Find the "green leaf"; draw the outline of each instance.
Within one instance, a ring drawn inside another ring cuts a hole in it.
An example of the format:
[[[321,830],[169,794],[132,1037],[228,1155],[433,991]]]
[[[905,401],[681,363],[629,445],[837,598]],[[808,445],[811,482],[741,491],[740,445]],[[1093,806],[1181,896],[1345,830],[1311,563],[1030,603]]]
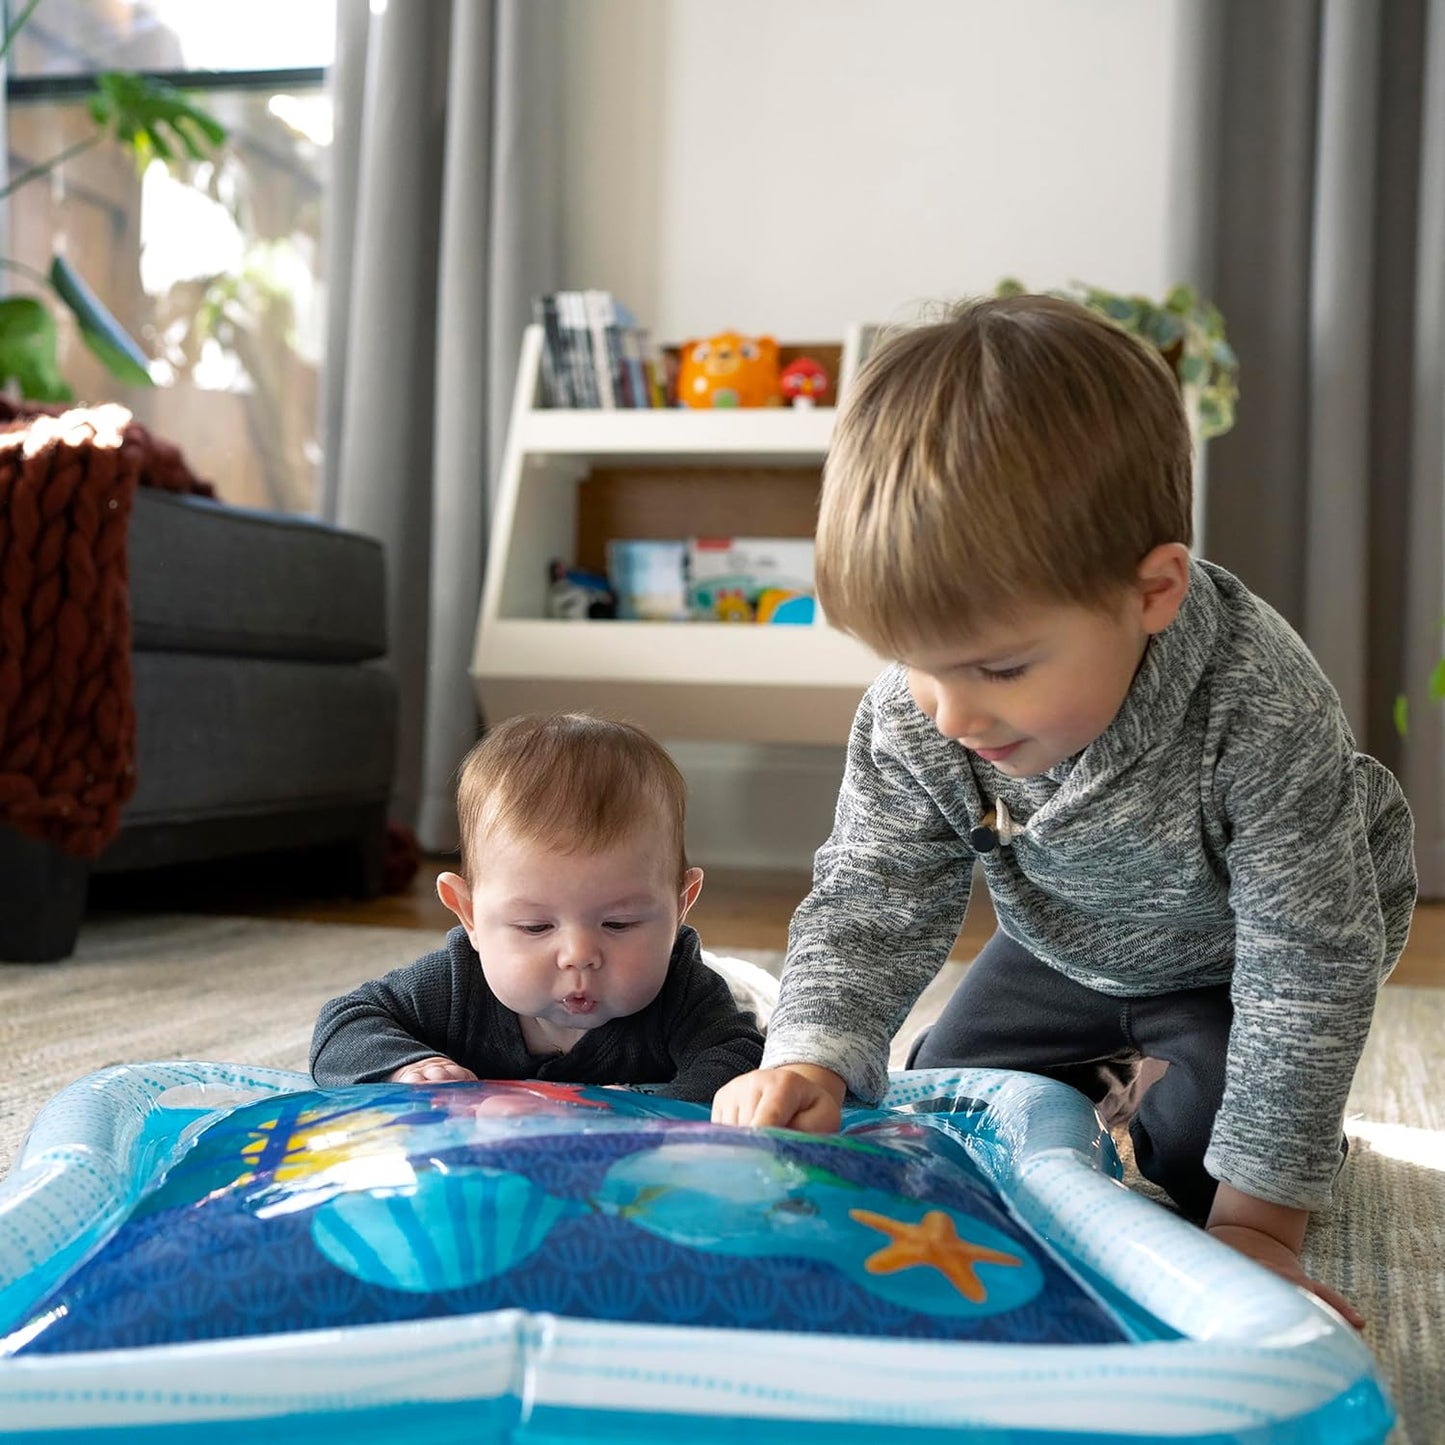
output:
[[[75,316],[86,344],[117,380],[131,385],[150,386],[149,359],[136,343],[105,307],[64,257],[56,256],[51,263],[50,280],[57,294]]]
[[[1169,311],[1184,315],[1193,311],[1197,305],[1197,294],[1193,288],[1186,284],[1175,284],[1167,293],[1164,304]]]
[[[1149,340],[1161,351],[1166,351],[1180,341],[1184,335],[1184,329],[1178,319],[1166,311],[1156,310],[1149,318],[1144,331]]]
[[[1408,697],[1403,693],[1396,696],[1393,707],[1393,721],[1397,734],[1402,738],[1407,735],[1408,725]]]
[[[1024,294],[1027,289],[1021,281],[1012,277],[1006,277],[999,282],[995,294],[999,297],[1009,297]]]
[[[60,375],[57,357],[57,332],[54,320],[47,308],[32,297],[12,297],[0,301],[0,387],[15,381],[26,399],[45,401],[69,401],[73,394]]]
[[[1431,697],[1438,700],[1445,699],[1445,658],[1442,658],[1433,669],[1429,685]]]
[[[1179,374],[1182,381],[1187,384],[1200,384],[1206,379],[1209,369],[1208,363],[1205,358],[1195,355],[1187,355],[1181,361],[1179,367]]]
[[[89,114],[99,127],[111,132],[143,161],[153,154],[168,162],[179,149],[194,160],[203,160],[227,139],[227,129],[207,112],[188,101],[182,92],[160,79],[123,72],[106,72],[96,77],[95,88],[88,101]]]
[[[1228,430],[1232,422],[1226,421],[1221,407],[1216,397],[1209,394],[1202,394],[1198,401],[1198,414],[1201,434],[1206,438],[1217,436]]]

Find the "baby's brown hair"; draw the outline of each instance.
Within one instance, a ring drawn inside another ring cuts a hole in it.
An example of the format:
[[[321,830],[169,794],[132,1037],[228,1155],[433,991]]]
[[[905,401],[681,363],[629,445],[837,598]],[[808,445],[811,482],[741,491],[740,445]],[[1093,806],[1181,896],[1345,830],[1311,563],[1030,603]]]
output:
[[[473,883],[478,838],[500,832],[516,839],[565,852],[595,852],[613,845],[640,827],[659,820],[675,844],[679,884],[688,868],[684,844],[686,784],[675,763],[659,743],[634,725],[581,714],[515,716],[493,727],[471,749],[460,767],[457,799],[463,877]]]
[[[944,320],[899,332],[869,359],[842,406],[824,473],[817,538],[816,581],[818,600],[829,622],[896,658],[921,642],[940,641],[1039,603],[1103,605],[1156,545],[1192,541],[1192,450],[1189,426],[1176,378],[1156,351],[1075,302],[1026,294],[961,303]]]

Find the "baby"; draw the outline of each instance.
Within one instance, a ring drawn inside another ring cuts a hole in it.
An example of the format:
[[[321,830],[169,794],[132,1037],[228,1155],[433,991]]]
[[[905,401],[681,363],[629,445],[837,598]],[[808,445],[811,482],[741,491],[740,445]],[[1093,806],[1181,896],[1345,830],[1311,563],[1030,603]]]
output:
[[[459,921],[443,948],[323,1006],[311,1046],[311,1074],[321,1087],[380,1081],[424,1083],[486,1079],[539,1079],[575,1083],[651,1085],[662,1096],[708,1104],[720,1085],[759,1066],[763,1041],[754,1017],[737,1006],[725,980],[703,962],[697,933],[682,922],[701,891],[703,873],[687,864],[684,848],[685,783],[663,747],[636,727],[581,715],[516,717],[490,730],[462,762],[458,794],[462,872],[439,875],[438,895]]]

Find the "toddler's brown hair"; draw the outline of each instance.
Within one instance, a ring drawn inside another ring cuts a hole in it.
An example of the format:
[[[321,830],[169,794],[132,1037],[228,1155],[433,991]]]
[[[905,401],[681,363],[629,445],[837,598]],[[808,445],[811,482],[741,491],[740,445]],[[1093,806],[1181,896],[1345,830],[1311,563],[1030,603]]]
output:
[[[1098,607],[1133,577],[1139,561],[1159,543],[1192,541],[1192,447],[1189,425],[1176,379],[1157,351],[1076,302],[1025,294],[960,303],[945,320],[901,331],[870,357],[842,406],[824,473],[817,538],[816,587],[827,620],[896,658],[922,642],[945,640],[1033,605],[1066,602]]]

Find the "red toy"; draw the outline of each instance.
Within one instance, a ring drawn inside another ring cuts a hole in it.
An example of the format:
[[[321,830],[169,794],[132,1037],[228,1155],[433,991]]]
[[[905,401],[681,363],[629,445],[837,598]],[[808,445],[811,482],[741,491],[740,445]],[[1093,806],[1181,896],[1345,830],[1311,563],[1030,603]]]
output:
[[[807,407],[823,404],[827,397],[830,384],[827,373],[820,363],[808,356],[800,356],[788,364],[781,373],[780,384],[784,396],[794,407]]]

